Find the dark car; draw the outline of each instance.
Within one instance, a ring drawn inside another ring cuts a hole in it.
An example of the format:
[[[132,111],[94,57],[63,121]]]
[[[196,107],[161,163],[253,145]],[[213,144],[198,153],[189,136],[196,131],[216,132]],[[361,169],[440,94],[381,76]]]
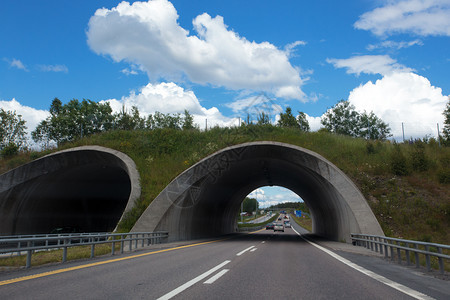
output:
[[[273,223],[269,223],[267,224],[266,225],[266,230],[270,230],[268,229],[273,230],[274,228],[274,224]]]

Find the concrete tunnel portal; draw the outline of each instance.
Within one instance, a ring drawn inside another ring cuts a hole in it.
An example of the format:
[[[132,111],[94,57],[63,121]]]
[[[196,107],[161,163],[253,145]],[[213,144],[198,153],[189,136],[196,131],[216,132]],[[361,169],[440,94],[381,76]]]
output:
[[[313,232],[333,240],[351,242],[350,233],[360,233],[384,235],[383,231],[362,194],[349,178],[333,164],[318,154],[303,148],[278,142],[252,142],[226,148],[215,153],[199,162],[178,176],[156,197],[133,227],[132,232],[147,231],[168,230],[170,240],[190,239],[231,233],[237,230],[236,223],[241,201],[254,189],[265,186],[279,186],[289,189],[299,195],[309,207],[313,221]]]
[[[0,176],[0,235],[30,234],[45,234],[53,232],[109,232],[113,231],[125,211],[129,210],[140,192],[137,173],[133,160],[118,151],[96,146],[85,146],[62,151],[49,155],[6,173]]]
[[[131,231],[138,232],[169,230],[169,240],[173,241],[215,236],[234,232],[238,229],[236,223],[241,201],[254,189],[265,186],[281,186],[298,194],[309,206],[313,222],[313,232],[330,239],[349,242],[351,232],[385,235],[362,194],[346,175],[324,158],[314,152],[292,145],[274,142],[252,142],[225,148],[200,161],[179,175],[154,199],[135,224]],[[47,233],[58,227],[69,227],[81,232],[113,231],[126,212],[130,210],[140,195],[139,176],[134,162],[122,152],[98,146],[86,146],[66,150],[44,157],[0,176],[0,235]]]

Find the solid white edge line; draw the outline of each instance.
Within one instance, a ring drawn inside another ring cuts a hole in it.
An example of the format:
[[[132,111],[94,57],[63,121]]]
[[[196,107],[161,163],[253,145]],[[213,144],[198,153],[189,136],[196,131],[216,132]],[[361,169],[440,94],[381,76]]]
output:
[[[375,273],[360,266],[348,260],[325,248],[309,240],[304,237],[293,228],[292,228],[296,233],[298,235],[307,242],[313,246],[321,250],[336,259],[354,269],[376,280],[397,290],[416,299],[425,299],[429,300],[433,298],[418,291],[412,289],[399,283],[393,281],[385,277]]]
[[[228,269],[224,269],[222,270],[218,273],[203,283],[206,284],[211,284],[213,283],[222,276],[230,270]]]
[[[236,256],[240,256],[241,255],[247,251],[255,247],[256,246],[252,246],[236,254]]]
[[[165,300],[170,299],[188,288],[193,285],[202,280],[227,264],[231,262],[230,260],[227,260],[222,263],[204,273],[189,281],[179,287],[157,299],[160,300]]]

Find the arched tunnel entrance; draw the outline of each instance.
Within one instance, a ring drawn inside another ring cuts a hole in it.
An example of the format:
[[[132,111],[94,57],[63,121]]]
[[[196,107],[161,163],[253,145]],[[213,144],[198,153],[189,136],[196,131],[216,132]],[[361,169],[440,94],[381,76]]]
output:
[[[53,231],[62,232],[109,232],[114,230],[123,214],[131,208],[140,193],[139,178],[133,161],[123,153],[98,146],[86,146],[59,152],[42,158],[2,175],[0,189],[0,235],[49,233]]]
[[[346,175],[330,162],[316,153],[292,145],[274,142],[253,142],[230,147],[222,150],[204,159],[184,172],[171,182],[154,200],[136,223],[132,230],[136,232],[141,231],[168,230],[170,240],[189,239],[232,233],[236,231],[236,221],[241,201],[252,191],[259,187],[276,185],[289,189],[301,197],[309,207],[313,221],[313,232],[333,240],[342,241],[350,241],[350,233],[361,233],[385,235],[362,194]]]

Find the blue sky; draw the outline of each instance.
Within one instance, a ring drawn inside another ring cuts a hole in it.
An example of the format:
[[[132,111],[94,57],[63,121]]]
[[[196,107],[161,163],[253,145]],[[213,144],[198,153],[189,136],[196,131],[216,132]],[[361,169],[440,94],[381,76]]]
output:
[[[57,97],[64,102],[74,99],[90,99],[94,101],[109,101],[114,110],[118,110],[122,105],[137,106],[144,115],[153,112],[176,113],[187,109],[195,116],[195,120],[202,129],[207,118],[209,125],[232,126],[249,113],[254,115],[261,110],[268,112],[275,123],[277,114],[289,106],[296,112],[305,112],[313,130],[320,128],[320,117],[341,99],[347,99],[360,111],[373,111],[389,125],[395,138],[400,136],[403,121],[406,137],[437,136],[437,123],[443,127],[443,112],[450,93],[450,0],[360,1],[268,1],[264,0],[250,1],[157,0],[146,2],[44,0],[2,0],[0,6],[0,107],[22,113],[30,131],[46,116],[52,99]]]

